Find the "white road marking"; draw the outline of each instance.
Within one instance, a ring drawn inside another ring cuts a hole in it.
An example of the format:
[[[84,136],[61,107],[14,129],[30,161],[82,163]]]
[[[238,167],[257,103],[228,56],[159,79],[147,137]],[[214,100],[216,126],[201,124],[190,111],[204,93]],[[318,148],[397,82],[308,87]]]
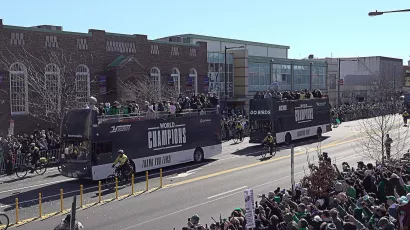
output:
[[[221,193],[217,194],[213,196],[208,197],[207,199],[211,199],[216,197],[224,195],[235,191],[247,188],[247,186],[245,186],[231,190]]]
[[[186,172],[178,174],[179,175],[170,178],[170,179],[181,178],[186,177],[193,174],[197,171],[203,168],[198,168],[196,169],[190,170]]]
[[[20,190],[32,188],[37,187],[41,187],[46,185],[50,185],[62,182],[71,181],[76,179],[72,178],[74,179],[69,178],[68,179],[56,181],[40,184],[33,185],[19,188],[12,189],[4,191],[0,191],[0,194],[7,193]]]

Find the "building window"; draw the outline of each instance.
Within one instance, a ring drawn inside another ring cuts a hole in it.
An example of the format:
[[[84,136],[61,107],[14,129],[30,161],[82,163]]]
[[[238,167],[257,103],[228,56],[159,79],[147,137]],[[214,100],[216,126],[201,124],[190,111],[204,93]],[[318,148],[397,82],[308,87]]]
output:
[[[11,65],[9,69],[10,85],[10,101],[11,113],[12,115],[23,114],[27,114],[29,110],[28,109],[28,75],[26,66],[22,63],[16,62]]]
[[[171,49],[171,56],[178,56],[179,54],[179,47],[173,46]]]
[[[196,95],[198,92],[198,87],[197,89],[198,82],[197,73],[196,69],[192,68],[191,68],[189,72],[189,75],[186,81],[186,95]]]
[[[56,36],[48,36],[47,34],[45,44],[46,47],[58,47],[58,43],[57,38]]]
[[[24,45],[25,43],[23,35],[23,33],[17,33],[13,32],[11,33],[11,37],[10,44],[13,45]]]
[[[157,67],[153,67],[150,72],[150,76],[153,84],[155,87],[153,88],[157,91],[156,95],[156,99],[159,100],[160,100],[161,96],[161,76],[160,71]]]
[[[277,82],[278,84],[278,90],[283,91],[292,89],[292,70],[291,72],[292,66],[289,64],[272,64],[272,72],[271,70],[272,78],[272,82]]]
[[[329,89],[336,89],[336,83],[337,81],[336,76],[338,75],[334,74],[329,74]]]
[[[155,54],[158,55],[159,53],[159,49],[158,45],[151,45],[151,54]]]
[[[270,75],[269,64],[267,63],[254,63],[250,62],[248,67],[249,73],[248,83],[249,87],[248,90],[251,94],[258,91],[263,91],[268,89],[271,83],[271,79]]]
[[[60,71],[59,67],[55,64],[51,63],[46,66],[45,71],[45,89],[46,91],[44,99],[46,104],[46,112],[48,113],[59,112],[60,110],[61,91],[60,76]]]
[[[136,44],[134,43],[123,42],[111,41],[107,41],[106,44],[106,51],[114,52],[127,53],[136,53]]]
[[[196,57],[196,49],[194,48],[190,48],[189,52],[189,56],[194,57]]]
[[[177,94],[177,96],[180,92],[180,72],[177,68],[173,68],[171,71],[171,73],[170,77],[168,81],[168,85],[171,86],[171,95],[173,98],[174,94]]]
[[[294,86],[294,90],[299,90],[310,89],[310,65],[305,66],[295,65],[293,67],[294,74],[293,75],[294,77],[293,82]]]
[[[75,90],[76,96],[76,103],[78,108],[84,108],[88,103],[88,99],[90,96],[90,73],[89,69],[86,65],[80,64],[76,69],[75,86],[76,92]]]
[[[218,94],[220,98],[225,96],[225,82],[224,53],[213,53],[209,52],[208,55],[208,76],[204,80],[204,91],[206,91]],[[234,85],[233,83],[234,73],[233,54],[227,54],[227,75],[226,82],[227,92],[226,97],[233,97],[234,93]]]
[[[319,89],[323,90],[327,89],[326,84],[326,69],[328,69],[324,66],[317,66],[313,65],[312,68],[312,89]]]
[[[87,50],[88,49],[87,40],[88,39],[82,38],[77,38],[77,49],[83,50]]]

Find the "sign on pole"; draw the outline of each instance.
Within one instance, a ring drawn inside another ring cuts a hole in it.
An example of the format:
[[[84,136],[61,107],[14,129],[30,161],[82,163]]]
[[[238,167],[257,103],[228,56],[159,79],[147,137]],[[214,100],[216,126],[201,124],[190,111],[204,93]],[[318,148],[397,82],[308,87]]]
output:
[[[71,217],[70,226],[70,230],[75,230],[75,226],[76,214],[76,196],[74,196],[73,199],[71,210]]]
[[[291,149],[291,182],[293,196],[295,193],[295,185],[294,170],[294,147],[292,144]]]
[[[245,212],[246,224],[246,228],[251,229],[256,227],[255,222],[255,211],[254,196],[253,189],[246,189],[244,192],[245,204],[245,208],[246,214]]]

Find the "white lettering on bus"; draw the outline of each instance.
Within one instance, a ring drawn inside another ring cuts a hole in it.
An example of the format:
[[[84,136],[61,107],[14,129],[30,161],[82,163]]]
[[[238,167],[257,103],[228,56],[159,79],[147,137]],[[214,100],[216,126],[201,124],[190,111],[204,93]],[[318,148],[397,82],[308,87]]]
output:
[[[308,129],[304,130],[297,131],[297,137],[309,136],[310,134],[310,130]]]
[[[161,147],[166,147],[174,145],[178,145],[185,144],[186,142],[186,129],[185,125],[178,125],[178,127],[173,123],[163,123],[166,124],[170,124],[168,125],[163,125],[164,129],[150,130],[148,132],[148,148],[153,149],[155,149]],[[160,126],[161,127],[162,123]]]
[[[171,164],[172,160],[172,159],[171,155],[164,155],[166,156],[161,156],[153,157],[146,159],[145,158],[142,162],[142,168],[150,168],[155,166],[156,167],[160,166],[165,165]]]
[[[298,108],[297,106],[295,109],[295,121],[299,123],[304,122],[310,121],[313,120],[313,109],[312,107],[308,107],[305,103],[304,105],[302,105]]]

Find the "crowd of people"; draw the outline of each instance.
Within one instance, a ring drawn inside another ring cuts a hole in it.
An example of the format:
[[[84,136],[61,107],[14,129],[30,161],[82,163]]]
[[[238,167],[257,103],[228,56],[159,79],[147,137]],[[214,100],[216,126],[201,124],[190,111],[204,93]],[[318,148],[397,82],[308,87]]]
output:
[[[24,153],[28,152],[29,147],[31,143],[34,143],[41,151],[44,150],[58,149],[60,146],[60,138],[58,134],[51,130],[34,130],[32,134],[16,135],[8,135],[5,137],[0,137],[0,150],[3,155],[9,153],[13,154]]]
[[[287,229],[304,230],[377,230],[410,229],[410,185],[407,185],[410,180],[410,153],[406,154],[400,161],[388,161],[374,164],[359,162],[356,168],[350,167],[347,162],[343,162],[341,170],[333,163],[327,153],[319,155],[320,162],[316,165],[309,164],[310,174],[305,176],[295,187],[294,191],[278,188],[266,195],[262,194],[260,202],[255,202],[254,216],[255,222],[255,230],[283,230]],[[241,207],[232,211],[228,217],[207,225],[202,225],[199,216],[195,215],[190,218],[185,230],[197,229],[232,230],[246,230],[246,213]]]
[[[120,102],[116,101],[113,104],[109,103],[100,103],[98,107],[98,111],[100,116],[112,115],[117,115],[124,114],[122,115],[135,114],[145,114],[148,116],[152,115],[155,113],[165,113],[176,114],[181,113],[185,110],[192,110],[199,111],[204,109],[215,108],[219,105],[219,97],[215,94],[201,94],[189,96],[183,95],[185,94],[180,94],[178,98],[170,98],[169,100],[165,100],[153,102],[143,101],[141,108],[136,101],[127,101],[122,105]]]
[[[254,95],[254,99],[272,98],[276,98],[280,100],[298,100],[303,99],[318,98],[322,98],[322,94],[320,90],[319,89],[315,89],[311,91],[310,91],[306,89],[305,90],[287,91],[282,92],[275,90],[271,90],[259,91]]]
[[[396,100],[397,105],[393,105],[393,102],[389,103],[379,103],[375,102],[371,103],[367,102],[361,102],[345,103],[338,107],[332,108],[331,114],[334,119],[337,118],[341,121],[349,121],[363,119],[381,115],[383,112],[390,113],[399,113],[403,112],[402,103],[400,100]]]

